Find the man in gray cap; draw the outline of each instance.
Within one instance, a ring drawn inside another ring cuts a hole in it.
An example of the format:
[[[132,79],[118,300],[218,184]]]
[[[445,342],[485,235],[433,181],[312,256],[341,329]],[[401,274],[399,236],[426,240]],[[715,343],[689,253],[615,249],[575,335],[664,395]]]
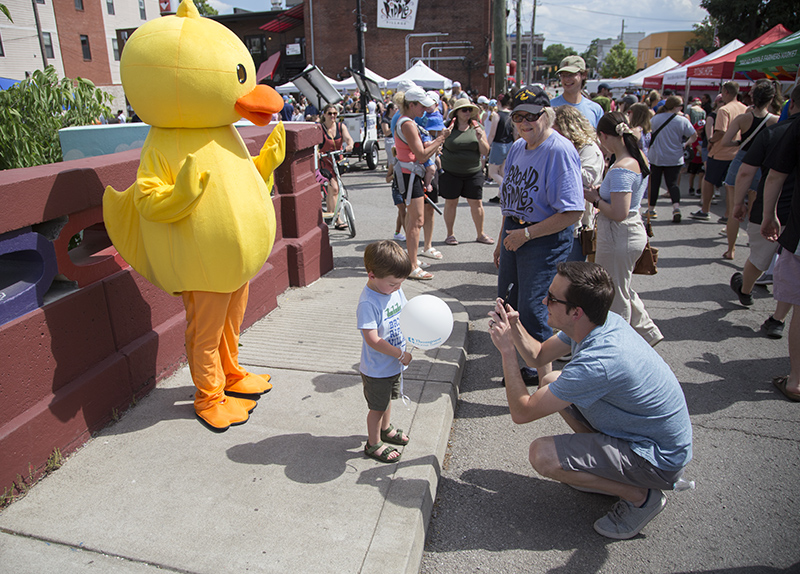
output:
[[[551,99],[552,108],[568,105],[575,107],[588,119],[592,126],[596,128],[599,120],[604,113],[603,108],[598,104],[583,96],[581,92],[587,82],[587,75],[585,61],[580,56],[572,55],[563,59],[557,72],[563,88],[563,94]]]

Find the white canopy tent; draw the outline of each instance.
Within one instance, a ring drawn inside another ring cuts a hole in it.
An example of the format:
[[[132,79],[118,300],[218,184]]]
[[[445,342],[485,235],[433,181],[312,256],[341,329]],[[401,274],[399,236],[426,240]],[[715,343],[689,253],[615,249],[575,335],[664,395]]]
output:
[[[385,89],[387,85],[388,80],[380,75],[365,67],[365,76],[370,79],[376,82],[381,89]],[[357,87],[355,79],[351,77],[336,83],[333,84],[340,90],[355,90]]]
[[[686,83],[687,74],[689,66],[683,66],[667,71],[663,77],[663,86],[674,86],[672,85],[684,86]],[[742,47],[745,44],[736,38],[724,46],[702,58],[692,63],[691,67],[720,57]]]
[[[632,75],[622,79],[610,82],[610,88],[641,88],[646,77],[660,74],[677,66],[679,64],[670,57],[666,57],[658,62]]]
[[[391,89],[396,89],[399,83],[404,80],[409,80],[426,89],[437,89],[450,90],[452,87],[452,81],[431,69],[421,61],[417,61],[412,67],[405,72],[387,81],[387,87]]]

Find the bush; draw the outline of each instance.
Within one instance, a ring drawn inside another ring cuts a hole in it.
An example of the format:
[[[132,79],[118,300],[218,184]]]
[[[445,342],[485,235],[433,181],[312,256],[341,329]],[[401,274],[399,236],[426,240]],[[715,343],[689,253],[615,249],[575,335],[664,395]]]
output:
[[[89,80],[81,78],[74,80],[67,78],[59,79],[53,66],[49,66],[43,71],[37,70],[28,78],[5,91],[0,91],[0,169],[27,167],[58,162],[63,160],[58,133],[61,128],[95,123],[101,115],[109,116],[112,97],[98,88]]]

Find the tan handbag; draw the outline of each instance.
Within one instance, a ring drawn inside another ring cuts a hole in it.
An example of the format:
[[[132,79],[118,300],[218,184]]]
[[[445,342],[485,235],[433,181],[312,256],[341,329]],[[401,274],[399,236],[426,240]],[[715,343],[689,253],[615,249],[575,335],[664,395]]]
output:
[[[645,224],[646,233],[648,238],[644,249],[636,263],[633,270],[633,274],[649,275],[653,275],[657,274],[658,248],[650,246],[649,237],[653,237],[652,227],[650,223],[650,216],[648,212]]]

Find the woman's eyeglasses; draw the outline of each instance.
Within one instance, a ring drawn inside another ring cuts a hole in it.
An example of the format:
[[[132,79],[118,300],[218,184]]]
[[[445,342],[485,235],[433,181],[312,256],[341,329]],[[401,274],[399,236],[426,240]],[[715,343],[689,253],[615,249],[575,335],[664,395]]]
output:
[[[545,112],[543,110],[536,114],[530,113],[521,113],[523,112],[512,113],[511,118],[514,123],[521,123],[525,121],[532,123],[536,122]]]

